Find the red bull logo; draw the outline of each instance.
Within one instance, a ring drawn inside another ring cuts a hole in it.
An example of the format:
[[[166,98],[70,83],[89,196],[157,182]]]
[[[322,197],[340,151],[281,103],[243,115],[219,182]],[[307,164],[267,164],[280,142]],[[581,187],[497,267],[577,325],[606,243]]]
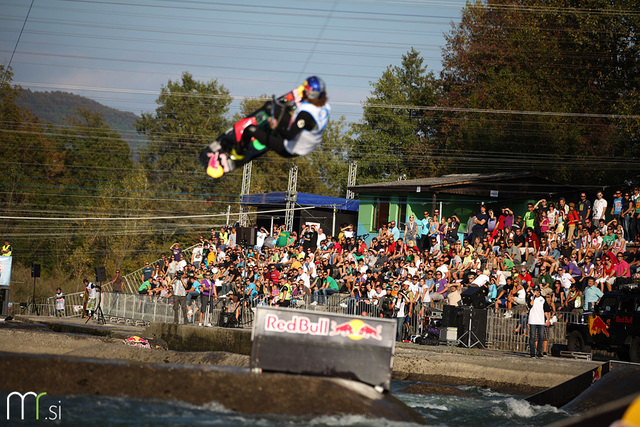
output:
[[[316,322],[311,321],[308,317],[302,316],[295,316],[290,320],[285,320],[281,319],[275,314],[267,314],[265,321],[265,331],[280,332],[299,334],[305,334],[327,336],[329,333],[329,319],[325,318],[321,318]]]
[[[369,339],[382,340],[382,326],[373,327],[359,319],[353,319],[344,323],[338,324],[334,321],[331,322],[331,336],[339,335],[344,337],[348,337],[353,340]]]
[[[591,315],[588,320],[589,328],[589,332],[592,336],[597,334],[602,333],[607,337],[609,337],[608,329],[610,327],[598,316]]]

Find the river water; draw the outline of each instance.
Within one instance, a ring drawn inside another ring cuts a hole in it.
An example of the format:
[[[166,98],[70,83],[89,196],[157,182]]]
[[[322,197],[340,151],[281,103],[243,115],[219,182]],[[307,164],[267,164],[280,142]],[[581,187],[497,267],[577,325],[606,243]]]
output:
[[[367,427],[408,426],[412,424],[393,422],[381,419],[372,420],[361,416],[339,416],[299,417],[272,415],[262,415],[256,416],[234,413],[215,403],[199,406],[181,402],[79,395],[75,396],[47,396],[47,402],[58,401],[56,411],[62,418],[52,422],[45,409],[41,409],[40,421],[28,421],[28,415],[20,425],[52,425],[69,426],[88,425],[111,426],[151,426],[155,427],[188,425],[193,426],[261,426],[267,427],[308,425],[313,426],[340,426]],[[502,426],[507,425],[530,426],[540,426],[549,424],[570,416],[565,412],[550,406],[534,406],[525,401],[522,396],[510,395],[470,386],[457,386],[472,397],[407,394],[397,391],[413,383],[393,381],[392,386],[393,394],[424,417],[428,425],[447,426]],[[16,407],[12,414],[18,415],[20,410]]]

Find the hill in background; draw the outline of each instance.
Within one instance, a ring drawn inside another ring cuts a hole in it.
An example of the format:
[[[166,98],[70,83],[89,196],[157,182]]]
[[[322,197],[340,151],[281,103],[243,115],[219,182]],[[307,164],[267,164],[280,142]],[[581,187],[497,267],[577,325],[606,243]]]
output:
[[[50,92],[41,92],[24,89],[22,93],[23,97],[16,103],[27,108],[44,122],[49,122],[55,125],[65,125],[64,118],[71,115],[74,108],[83,107],[102,114],[105,122],[112,129],[119,132],[121,136],[128,144],[131,149],[134,159],[138,159],[138,149],[146,144],[146,139],[136,132],[135,125],[139,116],[130,112],[125,112],[106,106],[88,98],[70,93],[58,91]]]

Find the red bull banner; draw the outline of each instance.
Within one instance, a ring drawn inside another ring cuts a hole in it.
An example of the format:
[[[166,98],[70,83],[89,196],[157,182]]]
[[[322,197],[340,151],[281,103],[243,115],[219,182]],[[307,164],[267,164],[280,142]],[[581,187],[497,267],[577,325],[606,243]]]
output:
[[[388,319],[363,317],[285,308],[259,307],[256,312],[252,337],[251,367],[268,371],[294,373],[308,375],[332,376],[357,380],[375,386],[380,386],[388,390],[390,385],[393,352],[395,344],[396,330],[396,322]]]

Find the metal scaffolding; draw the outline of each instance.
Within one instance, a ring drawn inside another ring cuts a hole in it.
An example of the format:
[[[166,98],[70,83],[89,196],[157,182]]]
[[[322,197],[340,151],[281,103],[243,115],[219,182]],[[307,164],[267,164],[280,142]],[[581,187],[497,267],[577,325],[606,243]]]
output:
[[[248,195],[250,191],[251,181],[252,165],[252,161],[245,164],[243,170],[243,176],[240,197],[239,222],[240,226],[245,227],[248,225],[248,221],[249,217],[248,212],[248,208],[242,205],[242,200],[243,196]]]
[[[285,199],[286,201],[285,223],[285,227],[286,231],[293,232],[293,226],[294,210],[297,200],[297,183],[298,167],[295,165],[290,168],[288,187]]]
[[[348,187],[350,187],[355,186],[356,182],[357,166],[357,162],[353,161],[353,162],[349,164],[348,185],[347,183]],[[352,191],[347,188],[346,195],[346,199],[354,199],[355,195],[353,191]]]

